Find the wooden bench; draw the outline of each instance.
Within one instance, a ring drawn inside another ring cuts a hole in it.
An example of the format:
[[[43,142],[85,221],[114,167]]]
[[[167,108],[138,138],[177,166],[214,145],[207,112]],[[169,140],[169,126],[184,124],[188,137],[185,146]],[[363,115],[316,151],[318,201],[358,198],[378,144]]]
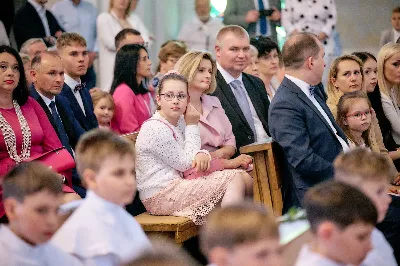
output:
[[[278,145],[270,138],[266,142],[254,143],[240,148],[241,153],[253,156],[253,164],[254,166],[252,175],[253,177],[253,182],[254,200],[263,204],[268,208],[273,210],[275,216],[281,216],[283,204],[281,191],[282,183],[279,163],[282,159],[282,154]]]
[[[178,245],[181,245],[187,240],[198,235],[198,227],[190,219],[185,217],[167,216],[159,216],[151,215],[147,213],[144,213],[139,215],[135,216],[135,218],[142,227],[148,236],[159,238],[167,238],[171,240]],[[134,145],[138,134],[138,132],[135,132],[127,134],[121,136],[127,140]]]

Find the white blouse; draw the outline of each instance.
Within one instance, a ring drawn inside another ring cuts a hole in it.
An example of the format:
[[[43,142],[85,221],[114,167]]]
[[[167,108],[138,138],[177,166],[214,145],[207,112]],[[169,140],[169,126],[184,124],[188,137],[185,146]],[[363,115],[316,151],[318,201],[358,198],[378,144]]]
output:
[[[78,257],[85,265],[109,266],[118,266],[122,263],[126,263],[142,254],[142,253],[151,249],[151,244],[140,225],[123,207],[110,202],[97,195],[93,191],[88,191],[87,195],[83,202],[78,208],[60,228],[52,239],[52,243],[65,251]]]
[[[192,162],[196,154],[200,151],[201,147],[200,129],[198,125],[186,125],[182,114],[180,118],[177,126],[172,125],[157,112],[156,112],[151,119],[161,119],[171,127],[157,120],[151,120],[144,123],[140,130],[135,144],[136,150],[136,169],[137,187],[140,193],[141,200],[147,199],[166,187],[170,181],[183,177],[181,173],[191,168]]]
[[[391,99],[397,99],[398,95],[398,93],[396,88],[392,88],[390,91],[390,97],[386,95],[383,93],[381,93],[381,98],[382,106],[384,113],[386,117],[389,121],[391,125],[392,129],[392,134],[393,138],[397,145],[400,145],[400,110],[396,103]]]
[[[66,253],[53,245],[49,243],[46,243],[34,246],[27,243],[14,234],[7,226],[1,224],[0,229],[0,266],[44,266],[48,265],[67,266],[78,266],[83,264],[78,259]]]

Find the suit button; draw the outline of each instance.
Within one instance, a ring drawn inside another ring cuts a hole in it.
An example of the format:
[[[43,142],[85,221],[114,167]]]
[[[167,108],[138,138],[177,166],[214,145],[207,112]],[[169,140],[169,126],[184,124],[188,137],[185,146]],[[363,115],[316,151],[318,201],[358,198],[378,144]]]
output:
[[[248,138],[250,140],[253,138],[249,135]]]

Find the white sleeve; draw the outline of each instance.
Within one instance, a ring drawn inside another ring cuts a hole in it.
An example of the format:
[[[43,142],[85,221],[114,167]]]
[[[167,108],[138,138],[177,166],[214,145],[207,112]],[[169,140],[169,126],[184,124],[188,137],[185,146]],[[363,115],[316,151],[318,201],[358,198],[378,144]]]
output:
[[[149,121],[141,129],[139,134],[144,133],[144,140],[146,143],[144,148],[159,158],[162,162],[179,171],[183,172],[191,168],[192,162],[196,154],[200,151],[201,147],[200,129],[198,125],[189,125],[185,127],[185,139],[183,147],[174,137],[172,129],[160,122],[154,121]]]
[[[400,118],[397,112],[396,107],[391,99],[391,98],[386,95],[382,94],[381,97],[382,105],[384,113],[386,117],[389,121],[391,125],[393,131],[400,135]]]
[[[336,5],[334,0],[331,0],[327,3],[329,12],[329,16],[326,20],[325,26],[322,28],[322,32],[324,32],[327,36],[331,36],[332,34],[333,29],[336,27],[337,19],[337,12]]]
[[[97,21],[97,38],[98,42],[102,43],[108,50],[116,52],[115,43],[115,35],[118,33],[115,33],[113,28],[112,25],[114,23],[112,15],[108,13],[103,13],[98,16]]]
[[[113,254],[105,254],[107,255],[98,256],[87,259],[83,261],[83,265],[86,266],[115,266],[120,264],[119,259]]]

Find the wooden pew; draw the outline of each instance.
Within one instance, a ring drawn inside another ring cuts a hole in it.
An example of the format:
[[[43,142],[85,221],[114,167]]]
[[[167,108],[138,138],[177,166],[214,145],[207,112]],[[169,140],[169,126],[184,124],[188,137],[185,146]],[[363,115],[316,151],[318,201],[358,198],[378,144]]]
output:
[[[275,216],[281,216],[283,204],[281,188],[282,188],[282,182],[279,163],[282,159],[282,154],[278,145],[270,137],[267,141],[254,143],[240,148],[241,153],[253,156],[253,164],[254,166],[252,175],[253,179],[254,200],[263,204],[268,208],[273,210]]]
[[[190,219],[185,217],[167,216],[159,216],[151,215],[148,213],[144,213],[134,217],[137,221],[142,227],[146,234],[153,237],[166,238],[171,240],[178,245],[181,245],[187,240],[198,235],[198,227]],[[121,135],[131,143],[135,146],[136,139],[139,132],[133,132],[128,134]]]

